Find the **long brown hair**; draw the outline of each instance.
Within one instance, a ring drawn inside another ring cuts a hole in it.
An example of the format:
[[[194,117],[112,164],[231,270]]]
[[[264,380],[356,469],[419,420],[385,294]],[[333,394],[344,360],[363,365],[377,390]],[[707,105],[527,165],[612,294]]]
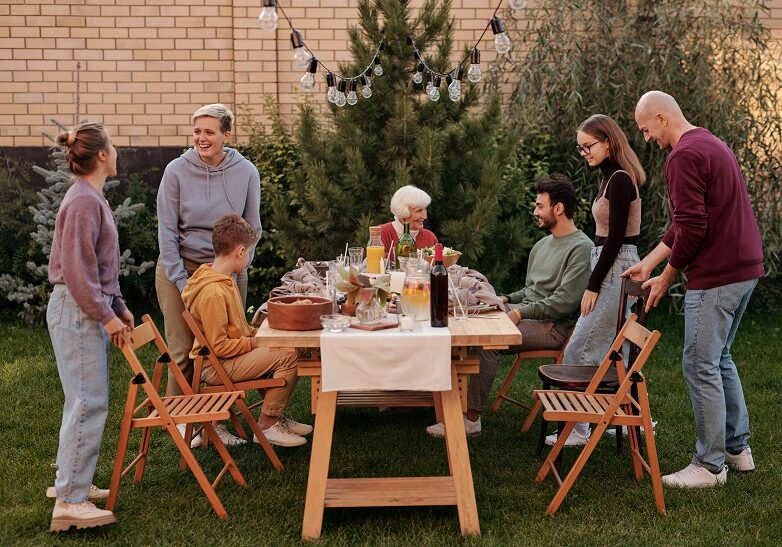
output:
[[[55,141],[60,145],[67,148],[66,157],[70,171],[75,175],[83,176],[93,172],[96,167],[98,151],[107,150],[109,146],[109,139],[102,123],[86,122],[71,130],[60,134]]]
[[[630,175],[631,180],[640,187],[646,180],[646,175],[635,153],[632,149],[624,132],[611,117],[599,113],[591,116],[580,125],[577,131],[586,133],[601,141],[607,140],[609,144],[609,159],[615,162]]]

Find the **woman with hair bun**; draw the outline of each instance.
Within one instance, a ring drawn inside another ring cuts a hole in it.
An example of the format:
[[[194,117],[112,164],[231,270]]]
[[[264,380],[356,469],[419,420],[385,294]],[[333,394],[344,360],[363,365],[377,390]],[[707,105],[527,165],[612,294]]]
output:
[[[121,348],[134,324],[134,317],[124,304],[119,285],[120,256],[117,230],[112,211],[103,195],[106,178],[116,175],[117,153],[108,134],[101,124],[85,123],[58,136],[57,143],[67,148],[66,159],[74,176],[57,213],[47,276],[53,287],[47,309],[46,318],[64,394],[63,414],[57,456],[57,475],[54,488],[56,499],[50,531],[66,531],[74,526],[78,529],[105,525],[117,522],[112,512],[99,509],[91,502],[106,499],[109,491],[99,489],[92,484],[107,414],[109,393],[108,364],[109,341]]]
[[[621,273],[640,261],[637,249],[641,220],[641,202],[639,187],[647,180],[644,171],[624,132],[612,118],[598,113],[584,121],[577,130],[577,150],[590,167],[599,167],[601,177],[597,196],[591,206],[596,225],[595,246],[592,251],[591,264],[592,272],[581,303],[581,313],[564,353],[564,362],[569,364],[592,365],[599,364],[614,340],[622,281]],[[590,432],[588,423],[577,423],[566,442],[566,447],[586,444]],[[556,442],[556,434],[547,436],[546,443],[552,445]]]
[[[225,215],[235,213],[242,217],[260,234],[260,176],[254,165],[236,150],[225,146],[231,138],[234,121],[234,114],[222,104],[210,104],[200,108],[192,115],[193,129],[193,146],[167,165],[161,181],[157,197],[158,235],[160,254],[156,269],[155,282],[157,297],[163,314],[166,340],[172,357],[188,380],[192,382],[193,362],[188,356],[193,347],[194,337],[180,314],[184,309],[181,293],[188,279],[203,264],[212,262],[215,256],[212,241],[212,233],[215,222]],[[247,270],[236,277],[243,306],[247,306]],[[227,432],[221,423],[216,430],[225,444],[232,445],[243,441]],[[166,388],[169,395],[181,395],[179,387],[170,377]]]
[[[438,241],[436,235],[422,226],[427,218],[427,208],[431,202],[431,197],[424,191],[412,185],[407,185],[398,189],[394,194],[390,203],[390,209],[394,217],[394,221],[381,225],[381,237],[386,253],[390,248],[395,248],[404,230],[403,223],[408,221],[411,234],[415,240],[417,248],[434,246]]]

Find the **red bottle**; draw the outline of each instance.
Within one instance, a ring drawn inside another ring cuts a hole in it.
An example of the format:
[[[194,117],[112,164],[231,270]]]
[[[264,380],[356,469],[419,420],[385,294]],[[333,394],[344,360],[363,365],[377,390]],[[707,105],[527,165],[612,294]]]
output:
[[[435,262],[430,274],[430,283],[431,287],[430,300],[430,322],[432,327],[448,327],[448,274],[447,270],[443,264],[443,245],[438,243],[435,247]]]

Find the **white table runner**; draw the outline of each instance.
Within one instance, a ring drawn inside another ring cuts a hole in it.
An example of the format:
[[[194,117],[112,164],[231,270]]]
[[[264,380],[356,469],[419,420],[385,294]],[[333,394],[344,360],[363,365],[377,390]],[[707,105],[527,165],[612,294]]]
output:
[[[451,389],[451,336],[448,328],[433,328],[427,323],[418,322],[413,333],[402,333],[396,328],[371,332],[351,329],[338,333],[323,331],[320,337],[321,359],[321,390],[326,391],[410,390],[417,391],[446,391]]]

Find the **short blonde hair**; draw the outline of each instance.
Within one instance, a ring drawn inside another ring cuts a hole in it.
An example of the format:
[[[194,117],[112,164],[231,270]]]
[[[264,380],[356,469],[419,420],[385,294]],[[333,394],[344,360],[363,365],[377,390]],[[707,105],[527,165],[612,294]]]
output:
[[[235,118],[233,112],[224,105],[220,103],[216,103],[203,106],[196,111],[192,116],[193,123],[198,118],[204,116],[216,118],[220,121],[220,129],[223,133],[232,131]]]
[[[410,208],[413,207],[427,208],[431,202],[431,197],[424,191],[412,185],[407,185],[398,189],[394,194],[390,203],[390,209],[396,220],[401,221],[410,217],[411,213]]]

